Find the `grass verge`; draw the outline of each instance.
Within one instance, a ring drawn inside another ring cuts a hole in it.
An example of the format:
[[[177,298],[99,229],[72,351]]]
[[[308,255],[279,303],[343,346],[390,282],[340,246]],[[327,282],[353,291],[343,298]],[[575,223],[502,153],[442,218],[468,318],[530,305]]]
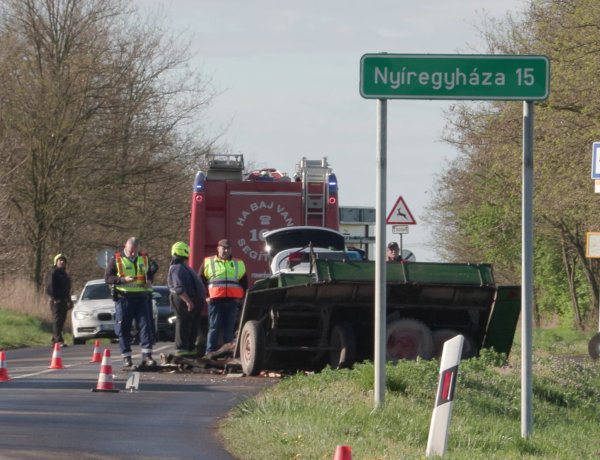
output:
[[[50,345],[52,337],[51,327],[48,322],[34,316],[9,310],[0,310],[0,349],[11,349],[29,346],[44,345]]]
[[[373,413],[373,366],[369,363],[357,364],[353,370],[334,371],[327,370],[315,375],[298,375],[285,379],[276,386],[237,406],[221,424],[221,433],[229,450],[240,459],[331,459],[337,444],[348,444],[353,448],[353,459],[424,459],[439,370],[438,361],[402,361],[386,368],[386,401],[382,408]],[[588,358],[576,360],[551,354],[558,349],[568,353],[580,347],[579,341],[585,341],[585,334],[557,341],[564,333],[555,330],[556,337],[548,339],[546,331],[536,331],[544,336],[537,341],[553,348],[539,350],[534,356],[534,382],[533,437],[523,440],[520,433],[520,366],[518,344],[509,362],[502,356],[489,351],[482,352],[480,358],[465,361],[460,365],[448,445],[447,459],[576,459],[600,457],[597,429],[600,425],[600,366]]]

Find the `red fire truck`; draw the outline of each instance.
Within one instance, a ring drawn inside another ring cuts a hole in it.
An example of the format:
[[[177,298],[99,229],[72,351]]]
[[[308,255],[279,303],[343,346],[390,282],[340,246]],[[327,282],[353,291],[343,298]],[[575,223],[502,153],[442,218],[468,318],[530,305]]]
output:
[[[207,170],[196,173],[192,199],[190,239],[190,265],[197,270],[205,257],[215,254],[217,242],[224,237],[232,243],[233,255],[245,261],[250,285],[269,275],[268,258],[262,235],[265,231],[283,227],[306,225],[332,228],[337,230],[339,226],[338,195],[338,186],[336,177],[325,158],[318,160],[302,159],[292,177],[270,168],[256,170],[244,175],[244,164],[243,155],[209,155]]]

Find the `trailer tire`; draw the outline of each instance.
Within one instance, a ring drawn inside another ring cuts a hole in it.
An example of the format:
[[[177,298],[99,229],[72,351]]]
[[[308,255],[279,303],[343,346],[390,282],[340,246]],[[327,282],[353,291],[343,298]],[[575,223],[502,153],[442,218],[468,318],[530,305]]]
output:
[[[592,359],[597,360],[600,356],[600,332],[597,332],[592,338],[589,342],[588,345],[588,350],[589,354]]]
[[[419,320],[413,319],[398,319],[387,324],[386,337],[386,360],[396,362],[400,359],[404,359],[413,360],[419,357],[425,359],[430,359],[433,355],[434,348],[432,334],[430,330],[426,324]]]
[[[250,320],[244,324],[241,334],[240,345],[240,361],[244,374],[251,376],[257,375],[262,369],[265,353],[265,337],[263,329],[260,323],[254,320]]]
[[[442,355],[444,343],[449,340],[460,334],[458,331],[451,329],[440,329],[432,332],[432,334],[434,345],[434,350],[433,357],[440,359]],[[464,340],[461,357],[461,359],[468,359],[477,355],[477,348],[473,339],[469,336],[463,334]]]
[[[331,331],[329,343],[331,348],[329,359],[330,364],[333,369],[347,368],[351,368],[356,360],[356,340],[354,331],[350,323],[345,322],[335,323]]]

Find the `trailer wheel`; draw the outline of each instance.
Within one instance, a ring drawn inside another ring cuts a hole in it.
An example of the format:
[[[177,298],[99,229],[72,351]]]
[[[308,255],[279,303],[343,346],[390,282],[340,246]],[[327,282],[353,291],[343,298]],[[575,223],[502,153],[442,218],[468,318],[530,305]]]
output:
[[[404,359],[413,360],[419,357],[426,359],[432,358],[434,348],[432,334],[429,328],[421,321],[414,319],[398,319],[387,324],[386,339],[386,357],[387,361],[397,362],[400,359]]]
[[[329,361],[332,368],[336,369],[352,367],[356,359],[356,340],[353,328],[348,322],[341,322],[334,325],[331,331],[329,341],[331,349],[329,357]]]
[[[242,329],[240,344],[240,359],[243,372],[247,375],[252,376],[257,375],[262,368],[265,352],[265,337],[263,329],[261,325],[258,321],[252,320],[245,323]]]
[[[433,357],[440,359],[442,355],[444,343],[449,340],[460,334],[458,331],[450,329],[442,329],[438,330],[434,330],[432,334],[434,346],[434,350]],[[461,357],[461,359],[468,359],[477,355],[477,348],[475,343],[471,337],[463,334],[464,340]]]
[[[599,358],[600,354],[600,331],[599,333],[595,334],[589,342],[588,345],[588,349],[590,357],[595,360]]]

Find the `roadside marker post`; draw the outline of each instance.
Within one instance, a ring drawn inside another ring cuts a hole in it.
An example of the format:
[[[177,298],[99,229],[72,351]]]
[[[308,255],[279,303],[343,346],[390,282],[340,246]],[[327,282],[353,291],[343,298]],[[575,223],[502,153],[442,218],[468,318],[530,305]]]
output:
[[[426,457],[437,456],[444,456],[446,452],[449,427],[459,364],[461,360],[462,350],[464,342],[464,336],[458,335],[444,343],[440,367],[440,377],[438,385],[435,405],[432,416],[426,452]]]

